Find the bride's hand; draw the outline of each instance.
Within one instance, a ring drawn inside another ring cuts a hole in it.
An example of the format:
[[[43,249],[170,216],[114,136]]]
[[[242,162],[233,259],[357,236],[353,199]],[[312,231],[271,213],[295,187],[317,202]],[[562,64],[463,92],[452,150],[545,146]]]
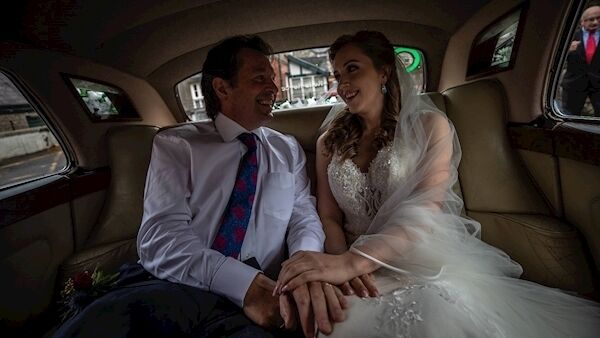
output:
[[[379,295],[378,289],[375,285],[373,276],[369,273],[354,278],[349,281],[338,286],[342,291],[344,295],[351,295],[355,294],[361,297],[378,297]]]
[[[279,294],[288,290],[293,290],[297,287],[311,281],[318,281],[327,282],[338,286],[356,276],[352,271],[352,267],[348,253],[337,255],[326,254],[317,252],[301,251],[296,253],[290,258],[282,264],[282,269],[279,276],[274,292]]]

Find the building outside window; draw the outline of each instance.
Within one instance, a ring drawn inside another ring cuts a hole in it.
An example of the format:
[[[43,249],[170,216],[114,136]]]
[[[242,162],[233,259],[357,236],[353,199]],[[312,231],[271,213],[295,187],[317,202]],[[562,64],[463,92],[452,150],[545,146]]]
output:
[[[194,83],[190,86],[193,103],[193,108],[195,109],[204,110],[205,106],[204,105],[204,98],[202,94],[200,84],[198,83]]]
[[[271,65],[275,73],[274,81],[278,88],[274,110],[305,107],[315,105],[331,105],[342,101],[337,95],[337,83],[333,75],[333,70],[329,60],[328,48],[315,48],[279,53],[270,56]],[[197,73],[180,82],[176,87],[179,100],[186,114],[191,121],[209,120],[205,110],[205,105],[201,90],[201,73]],[[412,77],[419,92],[425,91],[425,60],[422,52],[413,48],[397,46],[395,51]]]

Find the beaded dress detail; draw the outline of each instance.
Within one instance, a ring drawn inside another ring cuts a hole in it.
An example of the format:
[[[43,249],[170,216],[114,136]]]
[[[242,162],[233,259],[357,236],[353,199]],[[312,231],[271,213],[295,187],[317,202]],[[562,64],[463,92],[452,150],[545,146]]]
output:
[[[361,172],[357,165],[350,159],[341,160],[338,154],[333,155],[332,159],[327,169],[329,184],[334,197],[344,214],[344,231],[348,245],[365,232],[382,204],[388,196],[387,190],[389,179],[402,179],[406,173],[406,166],[401,159],[396,156],[392,156],[392,148],[388,146],[379,150],[375,157],[371,162],[366,173]]]

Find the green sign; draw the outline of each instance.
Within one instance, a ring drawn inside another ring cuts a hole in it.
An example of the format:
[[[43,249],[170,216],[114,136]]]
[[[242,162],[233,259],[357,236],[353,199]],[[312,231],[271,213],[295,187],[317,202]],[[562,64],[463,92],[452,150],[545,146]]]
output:
[[[402,61],[406,69],[409,73],[421,67],[422,57],[420,51],[416,49],[405,47],[395,47],[394,50],[396,55],[400,55]]]

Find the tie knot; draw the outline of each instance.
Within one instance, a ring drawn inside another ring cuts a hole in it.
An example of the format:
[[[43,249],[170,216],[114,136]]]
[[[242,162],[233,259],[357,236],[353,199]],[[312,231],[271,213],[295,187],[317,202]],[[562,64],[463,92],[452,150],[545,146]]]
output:
[[[241,134],[237,137],[248,149],[249,150],[255,150],[256,148],[256,141],[255,137],[253,133],[245,133]]]

